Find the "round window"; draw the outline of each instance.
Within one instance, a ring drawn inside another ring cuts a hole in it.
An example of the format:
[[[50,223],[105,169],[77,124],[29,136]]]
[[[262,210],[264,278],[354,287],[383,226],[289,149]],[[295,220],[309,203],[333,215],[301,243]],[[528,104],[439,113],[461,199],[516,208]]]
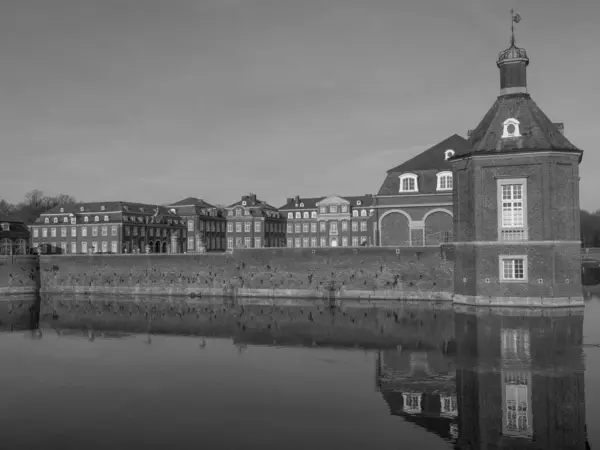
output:
[[[509,124],[507,127],[507,132],[510,134],[514,134],[515,130],[515,125],[513,124]]]

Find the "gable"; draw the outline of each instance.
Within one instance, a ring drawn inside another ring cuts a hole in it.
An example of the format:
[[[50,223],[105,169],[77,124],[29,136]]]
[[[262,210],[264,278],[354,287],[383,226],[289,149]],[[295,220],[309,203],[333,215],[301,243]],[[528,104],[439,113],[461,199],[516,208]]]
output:
[[[325,197],[324,199],[316,203],[316,207],[317,206],[340,205],[347,205],[351,202],[339,196],[334,195],[334,196]]]

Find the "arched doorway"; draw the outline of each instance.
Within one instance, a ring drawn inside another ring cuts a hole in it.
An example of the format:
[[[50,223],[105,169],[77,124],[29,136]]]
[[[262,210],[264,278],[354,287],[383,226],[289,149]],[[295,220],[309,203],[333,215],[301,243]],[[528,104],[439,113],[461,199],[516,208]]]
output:
[[[409,219],[405,213],[395,210],[386,213],[382,216],[380,224],[380,244],[383,246],[410,246],[410,234]]]
[[[155,243],[155,247],[154,252],[157,253],[161,253],[161,244],[160,240],[157,239]]]
[[[27,254],[28,251],[27,246],[27,241],[23,239],[18,239],[15,244],[14,247],[14,254],[19,255],[23,255]]]
[[[337,247],[338,245],[338,241],[336,237],[332,237],[330,240],[330,247]]]
[[[12,253],[12,241],[9,239],[5,238],[1,240],[0,241],[0,255],[11,255]]]
[[[449,241],[452,239],[453,229],[453,218],[449,211],[439,209],[429,212],[425,217],[425,245],[438,245]]]
[[[167,247],[167,243],[168,242],[164,241],[162,243],[162,253],[168,253]]]
[[[154,242],[150,240],[146,246],[146,253],[150,253],[154,251]]]

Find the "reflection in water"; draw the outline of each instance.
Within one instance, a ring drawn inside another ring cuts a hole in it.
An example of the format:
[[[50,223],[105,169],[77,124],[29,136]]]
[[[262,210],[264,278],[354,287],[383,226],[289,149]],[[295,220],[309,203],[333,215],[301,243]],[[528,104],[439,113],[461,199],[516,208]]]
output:
[[[586,436],[583,347],[583,309],[565,309],[537,312],[526,310],[454,310],[442,304],[406,303],[391,309],[355,308],[333,309],[315,302],[286,300],[269,305],[244,305],[218,300],[186,301],[150,298],[139,301],[119,301],[105,297],[64,298],[45,296],[40,300],[25,297],[0,303],[0,324],[2,331],[32,329],[31,336],[47,347],[27,347],[34,364],[45,369],[38,374],[20,372],[28,365],[0,373],[2,384],[28,381],[19,395],[30,391],[43,410],[58,401],[70,403],[72,412],[81,407],[79,395],[87,396],[95,402],[88,421],[68,427],[77,417],[26,419],[39,430],[39,438],[64,426],[73,442],[86,442],[77,435],[98,426],[91,418],[126,438],[128,434],[120,425],[125,419],[134,432],[151,433],[158,446],[203,431],[204,445],[231,448],[254,444],[265,433],[270,433],[262,448],[295,448],[318,447],[331,439],[347,448],[395,448],[418,445],[428,435],[438,439],[427,443],[426,448],[484,449],[589,449]],[[322,353],[324,348],[337,347],[375,349],[376,397],[366,389],[360,373],[373,373],[373,366],[365,367],[355,351]],[[228,425],[242,427],[246,432],[219,437],[217,431],[225,410]],[[175,402],[178,411],[162,417],[145,404],[152,400],[164,405]],[[187,341],[176,341],[171,348],[160,334],[192,337],[195,351],[181,350]],[[125,444],[97,438],[89,448],[128,448]],[[196,414],[195,425],[183,429],[171,421]],[[18,414],[13,411],[1,419],[9,426],[17,426]],[[120,404],[116,418],[97,412]],[[228,338],[234,360],[220,341],[213,337]],[[65,381],[79,396],[64,397]],[[390,414],[377,415],[383,398]],[[136,410],[144,419],[139,425],[131,420]],[[169,442],[165,441],[170,425],[174,426]],[[57,420],[48,432],[46,421]],[[70,361],[66,373],[62,361]],[[247,428],[249,419],[256,434]],[[155,427],[160,420],[166,430]],[[7,348],[0,333],[0,346]],[[120,396],[131,399],[124,403]]]

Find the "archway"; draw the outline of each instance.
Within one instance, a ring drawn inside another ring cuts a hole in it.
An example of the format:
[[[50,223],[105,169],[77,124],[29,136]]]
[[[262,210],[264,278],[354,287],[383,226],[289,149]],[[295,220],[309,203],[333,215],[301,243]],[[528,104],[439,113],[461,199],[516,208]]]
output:
[[[154,253],[161,253],[161,244],[160,240],[157,239],[155,243]]]
[[[330,240],[330,247],[337,247],[338,245],[338,243],[337,238],[333,237]]]
[[[9,239],[5,238],[1,240],[0,241],[0,255],[11,255],[12,253],[12,241]]]
[[[167,244],[166,240],[165,242],[164,240],[162,243],[162,253],[168,253]]]
[[[385,213],[382,216],[380,220],[380,245],[385,246],[410,246],[410,229],[409,225],[410,221],[410,216],[402,210],[392,210]]]
[[[14,247],[14,254],[19,255],[23,255],[27,254],[28,251],[27,246],[27,241],[24,239],[18,239],[15,244]]]
[[[425,245],[439,245],[449,241],[452,239],[453,229],[453,217],[449,211],[442,209],[436,209],[438,210],[433,210],[426,214],[424,219],[425,225]]]
[[[151,239],[146,245],[146,250],[144,250],[148,253],[154,252],[154,243]]]

